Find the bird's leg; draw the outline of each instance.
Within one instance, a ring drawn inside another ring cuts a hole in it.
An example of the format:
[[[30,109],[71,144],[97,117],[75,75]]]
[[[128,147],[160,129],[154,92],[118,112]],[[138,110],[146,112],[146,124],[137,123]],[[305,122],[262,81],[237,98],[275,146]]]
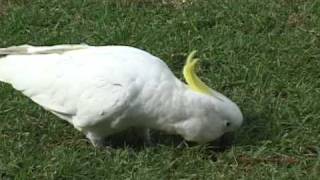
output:
[[[104,139],[100,139],[94,138],[96,139],[90,138],[92,139],[88,138],[93,146],[97,148],[101,148],[105,146],[105,142]]]
[[[144,140],[147,145],[152,145],[152,142],[150,133],[150,129],[148,128],[143,128],[142,130],[144,135],[143,136]]]
[[[177,146],[177,148],[180,148],[178,149],[183,148],[189,147],[188,142],[187,144],[186,140],[182,140]]]
[[[145,144],[148,145],[152,145],[152,143],[150,133],[150,129],[148,128],[134,128],[133,130],[133,134],[136,135],[136,139],[137,141],[141,141]]]
[[[106,146],[105,137],[100,137],[95,135],[91,133],[87,133],[86,136],[90,141],[93,146],[97,148],[104,148]]]

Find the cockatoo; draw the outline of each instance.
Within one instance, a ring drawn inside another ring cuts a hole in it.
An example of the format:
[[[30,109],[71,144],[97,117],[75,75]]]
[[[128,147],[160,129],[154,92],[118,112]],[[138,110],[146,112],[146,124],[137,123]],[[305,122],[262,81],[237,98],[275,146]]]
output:
[[[188,141],[204,143],[217,139],[225,133],[232,131],[240,127],[243,121],[243,116],[238,106],[228,98],[220,93],[208,87],[196,74],[196,67],[199,60],[194,58],[195,52],[190,53],[183,69],[186,84],[179,80],[162,60],[145,51],[130,46],[91,46],[83,44],[77,45],[35,46],[25,45],[6,48],[0,48],[0,81],[8,83],[45,109],[71,124],[78,130],[85,134],[94,146],[103,146],[105,137],[129,128],[141,128],[145,133],[149,129],[161,130],[171,134],[178,134]]]

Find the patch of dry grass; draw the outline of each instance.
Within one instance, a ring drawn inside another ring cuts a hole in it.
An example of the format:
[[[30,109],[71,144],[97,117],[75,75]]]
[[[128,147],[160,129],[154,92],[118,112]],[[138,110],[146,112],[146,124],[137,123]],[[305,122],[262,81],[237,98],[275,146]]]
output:
[[[24,0],[0,0],[0,17],[5,15],[9,12],[8,11],[12,5],[21,4],[23,4],[28,2],[30,1]]]
[[[6,14],[7,10],[7,1],[0,0],[0,16],[2,16]]]
[[[163,5],[175,7],[177,8],[183,6],[181,5],[187,4],[191,2],[191,0],[119,0],[118,2],[120,5],[127,6],[141,4],[146,4],[159,5]]]
[[[306,15],[299,13],[301,14],[296,13],[292,13],[294,14],[289,15],[288,20],[288,25],[292,27],[299,27],[304,25],[306,19]]]

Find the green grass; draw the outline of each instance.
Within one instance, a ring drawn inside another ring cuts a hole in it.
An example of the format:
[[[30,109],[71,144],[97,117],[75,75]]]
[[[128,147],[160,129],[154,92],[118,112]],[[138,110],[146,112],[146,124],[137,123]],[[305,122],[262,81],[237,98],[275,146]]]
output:
[[[202,78],[211,86],[229,96],[241,107],[245,118],[245,125],[236,134],[232,147],[221,152],[210,151],[206,146],[194,146],[186,148],[177,148],[175,143],[160,143],[172,137],[168,136],[153,137],[163,139],[154,146],[142,148],[122,146],[109,150],[94,149],[81,134],[68,124],[45,111],[7,85],[0,83],[0,179],[230,179],[318,179],[320,175],[320,20],[320,1],[288,0],[277,0],[263,1],[257,0],[231,1],[219,0],[186,0],[186,4],[179,0],[168,0],[164,2],[152,0],[123,0],[119,3],[115,0],[36,0],[32,1],[16,0],[0,0],[0,47],[23,44],[48,45],[67,43],[88,43],[92,45],[102,45],[119,44],[135,46],[150,52],[164,59],[177,76],[181,78],[181,70],[187,53],[195,49],[199,50],[198,56],[203,60],[200,72]]]

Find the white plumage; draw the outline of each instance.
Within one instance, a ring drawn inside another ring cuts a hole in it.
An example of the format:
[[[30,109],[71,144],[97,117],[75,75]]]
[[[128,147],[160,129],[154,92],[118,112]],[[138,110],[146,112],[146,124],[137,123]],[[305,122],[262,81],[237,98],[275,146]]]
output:
[[[8,83],[38,104],[59,117],[67,121],[86,135],[93,145],[98,146],[102,145],[105,137],[131,127],[137,127],[145,129],[151,128],[165,131],[169,133],[181,135],[187,140],[203,143],[216,139],[225,133],[237,129],[242,123],[242,115],[237,105],[227,98],[214,90],[210,90],[206,93],[196,88],[197,84],[188,86],[175,77],[166,64],[158,58],[142,50],[125,46],[103,46],[99,47],[84,45],[65,45],[46,47],[37,47],[26,45],[0,49],[0,81]],[[197,76],[191,72],[191,76],[197,81]]]

